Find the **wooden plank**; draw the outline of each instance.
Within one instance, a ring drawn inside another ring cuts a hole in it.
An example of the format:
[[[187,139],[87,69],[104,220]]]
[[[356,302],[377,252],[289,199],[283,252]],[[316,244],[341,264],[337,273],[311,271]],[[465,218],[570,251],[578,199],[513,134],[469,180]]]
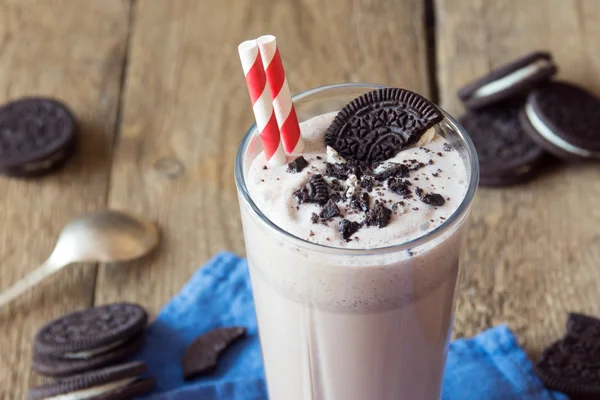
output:
[[[466,261],[470,272],[465,291],[459,302],[455,334],[471,335],[486,327],[505,322],[517,332],[530,353],[535,356],[545,346],[562,334],[567,311],[582,311],[600,315],[600,271],[597,266],[600,255],[600,212],[597,204],[600,193],[600,171],[596,165],[560,166],[530,184],[507,189],[480,189],[474,209]],[[560,0],[537,2],[510,0],[499,2],[464,0],[437,0],[437,37],[438,73],[442,105],[456,114],[462,110],[454,94],[458,87],[495,67],[534,49],[548,49],[552,51],[560,67],[560,78],[580,84],[600,95],[600,60],[596,38],[600,37],[600,3],[594,0]]]
[[[44,0],[2,0],[0,4],[0,102],[26,95],[47,95],[57,97],[67,102],[81,121],[81,144],[77,155],[61,173],[40,180],[28,181],[0,178],[0,291],[41,264],[49,256],[61,227],[71,218],[87,210],[101,209],[105,206],[113,133],[117,111],[122,65],[125,49],[129,2],[122,0],[65,0],[48,2]],[[95,265],[72,267],[58,273],[47,282],[0,312],[0,399],[24,399],[29,385],[41,381],[30,370],[32,340],[36,330],[48,320],[92,303],[95,283]]]
[[[111,207],[126,208],[151,217],[159,222],[163,231],[163,245],[153,258],[141,261],[128,270],[101,266],[98,278],[96,298],[98,302],[121,299],[140,302],[155,312],[172,296],[199,266],[219,250],[231,250],[241,254],[244,249],[233,176],[234,156],[242,136],[252,121],[251,109],[237,53],[237,46],[241,41],[271,32],[277,34],[292,91],[296,92],[323,84],[353,81],[369,81],[406,86],[424,93],[428,92],[424,28],[423,2],[419,0],[373,2],[368,0],[343,1],[291,0],[276,2],[261,0],[249,2],[225,0],[218,3],[189,0],[157,0],[137,3],[124,102],[124,114],[111,182],[109,203]]]

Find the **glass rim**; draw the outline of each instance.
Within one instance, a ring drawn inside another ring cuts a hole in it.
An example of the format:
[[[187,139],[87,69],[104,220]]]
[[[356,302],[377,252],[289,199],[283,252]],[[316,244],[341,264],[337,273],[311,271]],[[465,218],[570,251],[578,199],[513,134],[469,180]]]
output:
[[[457,135],[465,146],[469,157],[470,171],[468,188],[459,206],[442,224],[426,234],[405,242],[388,246],[369,249],[343,248],[314,243],[294,235],[281,228],[269,219],[260,209],[252,199],[246,184],[244,173],[244,156],[255,134],[256,128],[256,123],[252,124],[243,137],[236,155],[234,171],[235,181],[239,197],[252,212],[261,219],[271,231],[300,247],[323,253],[356,256],[391,253],[419,247],[442,235],[451,227],[462,220],[468,212],[474,198],[478,184],[479,174],[479,168],[478,157],[473,142],[464,128],[451,116],[447,112],[440,108],[444,116],[444,120]],[[326,90],[347,89],[368,89],[375,90],[387,87],[382,85],[361,83],[343,83],[319,86],[293,95],[292,100],[297,101]]]

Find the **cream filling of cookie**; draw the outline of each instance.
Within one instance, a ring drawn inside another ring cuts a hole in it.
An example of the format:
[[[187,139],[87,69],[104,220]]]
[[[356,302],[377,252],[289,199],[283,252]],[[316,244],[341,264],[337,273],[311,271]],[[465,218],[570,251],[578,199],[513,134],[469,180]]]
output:
[[[526,79],[534,75],[543,69],[551,67],[553,64],[550,60],[542,59],[524,67],[520,68],[505,76],[482,86],[474,92],[471,98],[475,98],[493,95],[508,88],[513,85]]]
[[[335,164],[344,164],[347,162],[344,158],[339,155],[336,150],[329,146],[326,146],[326,148],[327,162]]]
[[[56,153],[51,157],[42,161],[35,162],[24,165],[23,169],[27,171],[35,171],[43,169],[49,169],[52,165],[63,157],[64,151],[60,151]]]
[[[585,157],[589,157],[600,158],[600,152],[595,152],[584,149],[571,144],[555,134],[538,116],[533,109],[533,107],[528,103],[525,107],[526,114],[530,123],[541,136],[549,142],[562,149],[568,152]]]
[[[415,145],[416,147],[420,147],[425,145],[431,142],[433,139],[435,135],[435,128],[431,127],[423,134],[419,140]]]
[[[520,176],[529,173],[532,169],[533,168],[529,165],[526,165],[518,168],[514,171],[514,175]]]
[[[118,389],[123,388],[129,385],[137,380],[139,378],[135,377],[133,378],[128,378],[117,381],[95,386],[90,388],[75,391],[68,393],[50,397],[45,398],[45,400],[80,400],[93,398],[101,395],[109,393]]]
[[[125,340],[121,340],[111,344],[93,349],[72,353],[64,353],[62,357],[69,359],[87,359],[97,355],[108,351],[117,347],[125,342]]]

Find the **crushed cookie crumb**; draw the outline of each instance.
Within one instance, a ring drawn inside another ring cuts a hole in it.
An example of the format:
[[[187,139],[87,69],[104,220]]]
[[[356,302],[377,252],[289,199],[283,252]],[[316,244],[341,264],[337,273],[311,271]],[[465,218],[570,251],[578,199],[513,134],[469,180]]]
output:
[[[388,225],[392,212],[392,211],[384,206],[385,205],[377,200],[369,210],[367,214],[364,222],[366,226],[376,226],[380,228],[384,228]]]
[[[312,223],[317,223],[319,220],[319,215],[317,213],[313,212],[311,216],[311,219]]]
[[[319,215],[320,218],[324,220],[330,220],[338,216],[341,216],[340,211],[336,204],[335,203],[331,198],[326,204],[321,211]]]
[[[290,173],[299,173],[309,165],[308,161],[302,156],[296,157],[293,161],[288,164],[287,172]]]

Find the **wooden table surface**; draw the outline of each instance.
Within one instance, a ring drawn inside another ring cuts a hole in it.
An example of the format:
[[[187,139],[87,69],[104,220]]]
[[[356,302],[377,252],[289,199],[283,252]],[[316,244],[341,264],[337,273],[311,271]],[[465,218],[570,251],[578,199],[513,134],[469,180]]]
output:
[[[162,243],[155,254],[124,269],[108,265],[71,266],[0,312],[0,399],[23,399],[29,386],[42,381],[30,369],[32,337],[46,320],[92,305],[125,300],[139,302],[155,313],[208,258],[222,248],[244,254],[233,176],[234,152],[253,118],[236,49],[238,42],[269,32],[277,35],[293,93],[327,83],[363,81],[410,88],[432,98],[453,114],[462,112],[454,93],[460,85],[517,56],[534,49],[551,49],[560,65],[560,77],[581,84],[600,96],[600,3],[596,0],[497,1],[475,0],[297,0],[212,1],[182,0],[0,0],[0,102],[26,95],[53,95],[69,103],[81,121],[81,150],[63,172],[34,182],[0,178],[0,290],[38,266],[49,254],[64,223],[82,212],[110,208],[131,210],[157,220],[163,231]],[[560,166],[528,185],[505,189],[480,189],[473,212],[465,264],[468,271],[456,317],[455,336],[471,335],[495,324],[508,323],[533,357],[562,332],[567,310],[600,314],[600,168],[595,164]]]

